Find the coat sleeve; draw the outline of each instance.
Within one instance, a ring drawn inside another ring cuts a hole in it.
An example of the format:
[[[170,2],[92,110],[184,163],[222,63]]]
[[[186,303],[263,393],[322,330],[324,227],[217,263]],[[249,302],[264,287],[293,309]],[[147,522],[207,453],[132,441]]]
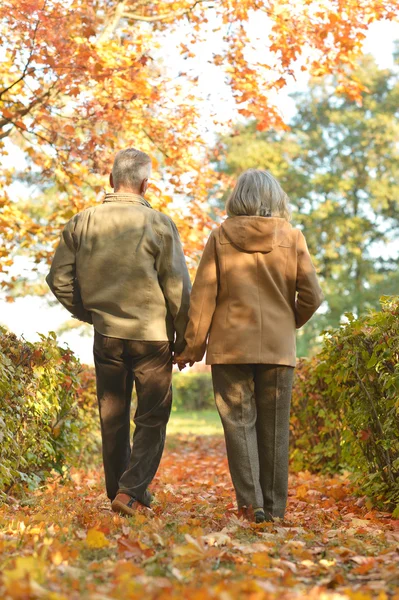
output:
[[[50,271],[46,278],[47,284],[59,302],[76,318],[80,320],[91,324],[92,320],[90,312],[85,309],[82,300],[76,274],[76,253],[73,235],[76,222],[75,217],[68,222],[63,231],[51,265]]]
[[[211,233],[204,250],[197,272],[191,295],[189,317],[189,321],[186,332],[185,338],[187,345],[184,355],[185,359],[195,362],[201,361],[205,353],[208,336],[216,306],[218,292],[219,276],[216,248],[215,234]]]
[[[158,279],[173,319],[175,333],[174,352],[181,353],[185,347],[184,335],[188,320],[188,314],[190,298],[191,284],[180,238],[177,228],[171,219],[164,216],[162,227],[158,227],[158,232],[161,237],[161,242],[160,249],[155,261],[155,265],[158,275]]]
[[[296,327],[300,328],[309,320],[319,307],[324,297],[319,284],[315,268],[312,263],[305,238],[301,231],[298,231],[297,254],[297,270],[296,289],[297,293],[295,305],[295,313]]]

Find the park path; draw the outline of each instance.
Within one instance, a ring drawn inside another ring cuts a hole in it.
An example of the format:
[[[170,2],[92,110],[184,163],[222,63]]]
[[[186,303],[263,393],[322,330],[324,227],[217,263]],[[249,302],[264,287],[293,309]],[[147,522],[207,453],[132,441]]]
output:
[[[123,599],[249,600],[307,598],[312,599],[399,600],[399,522],[389,518],[389,514],[367,509],[365,499],[353,497],[348,481],[342,477],[326,478],[303,473],[291,476],[289,506],[285,521],[256,525],[243,521],[235,515],[231,482],[228,473],[223,440],[220,436],[172,436],[153,487],[157,497],[152,510],[140,509],[135,517],[126,519],[113,514],[103,492],[101,467],[90,472],[74,470],[70,481],[62,486],[56,479],[23,501],[5,505],[0,510],[0,599],[94,600]]]

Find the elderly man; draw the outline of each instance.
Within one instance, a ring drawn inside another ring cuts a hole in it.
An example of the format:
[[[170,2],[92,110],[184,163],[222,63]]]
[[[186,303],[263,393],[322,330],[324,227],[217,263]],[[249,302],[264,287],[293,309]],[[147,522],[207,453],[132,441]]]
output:
[[[171,380],[173,351],[177,354],[184,349],[184,333],[188,318],[190,282],[181,244],[176,227],[169,217],[153,209],[144,197],[151,172],[151,160],[149,155],[130,147],[116,155],[109,181],[115,192],[107,194],[103,203],[86,209],[72,218],[65,227],[46,281],[56,297],[73,316],[94,326],[94,352],[106,487],[114,512],[133,514],[138,502],[149,507],[152,499],[148,487],[158,469],[164,446],[166,427],[170,414],[172,398]],[[132,451],[130,445],[130,405],[134,382],[138,393]]]

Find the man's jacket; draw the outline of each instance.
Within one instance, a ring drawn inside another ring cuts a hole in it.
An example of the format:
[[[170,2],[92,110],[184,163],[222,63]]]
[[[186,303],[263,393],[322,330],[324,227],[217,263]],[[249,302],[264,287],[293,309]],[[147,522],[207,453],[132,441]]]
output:
[[[188,318],[189,300],[191,285],[178,232],[172,220],[167,216],[153,209],[145,199],[135,194],[109,193],[103,204],[89,208],[74,216],[65,226],[46,281],[56,297],[76,318],[94,325],[95,330],[106,336],[125,339],[152,341],[174,341],[174,351],[181,352],[184,347],[184,334]]]

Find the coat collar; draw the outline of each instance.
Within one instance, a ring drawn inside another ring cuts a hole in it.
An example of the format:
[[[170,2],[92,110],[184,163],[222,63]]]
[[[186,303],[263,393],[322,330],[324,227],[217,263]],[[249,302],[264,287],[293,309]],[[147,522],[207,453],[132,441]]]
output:
[[[106,194],[104,201],[104,203],[111,202],[119,202],[128,203],[141,204],[151,209],[150,203],[143,197],[137,194],[131,193],[117,193],[111,192]]]

